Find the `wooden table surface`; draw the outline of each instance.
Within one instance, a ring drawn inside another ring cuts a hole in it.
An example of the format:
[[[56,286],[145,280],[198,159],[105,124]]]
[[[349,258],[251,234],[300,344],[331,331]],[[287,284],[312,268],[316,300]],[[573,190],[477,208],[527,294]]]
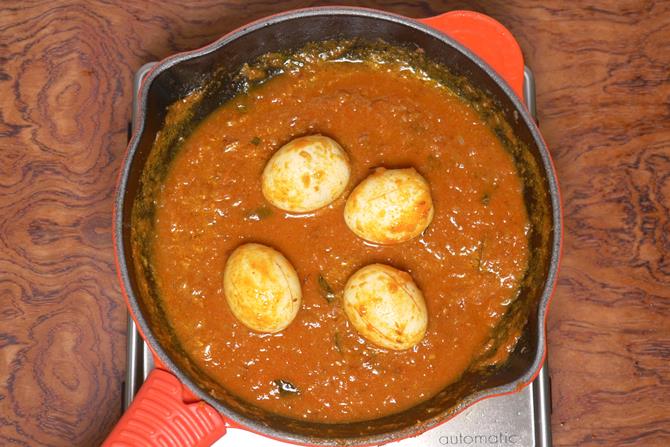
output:
[[[275,12],[319,2],[220,1],[160,2],[63,1],[3,2],[0,14],[0,445],[90,446],[99,444],[119,417],[125,364],[126,312],[116,279],[110,230],[113,191],[126,142],[133,73],[144,63],[205,44],[239,25]],[[414,17],[430,16],[456,8],[479,10],[498,19],[515,34],[536,76],[540,125],[556,162],[565,208],[565,242],[562,269],[549,320],[549,354],[553,383],[552,435],[556,446],[670,445],[670,6],[670,2],[637,0],[588,2],[502,0],[498,1],[449,2],[400,0],[357,3]]]

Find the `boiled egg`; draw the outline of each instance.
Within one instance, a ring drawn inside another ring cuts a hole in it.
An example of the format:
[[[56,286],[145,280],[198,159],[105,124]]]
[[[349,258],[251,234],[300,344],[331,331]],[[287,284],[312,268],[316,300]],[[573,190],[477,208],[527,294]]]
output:
[[[358,333],[371,342],[381,347],[394,350],[406,350],[418,344],[423,338],[426,332],[428,316],[423,294],[408,273],[384,264],[370,264],[356,271],[348,280],[345,286],[343,297],[343,305],[346,316]]]
[[[288,212],[301,213],[313,211],[328,205],[338,198],[344,191],[349,181],[351,169],[348,155],[337,142],[328,137],[320,135],[315,135],[297,138],[282,146],[270,159],[266,165],[262,174],[262,192],[265,198],[273,205]]]
[[[404,242],[417,236],[426,229],[433,219],[434,210],[429,183],[414,168],[398,169],[390,169],[378,168],[358,185],[348,197],[344,211],[346,225],[358,236],[370,242],[381,244],[392,244]]]
[[[279,252],[267,246],[254,243],[247,243],[234,250],[228,259],[224,271],[224,294],[229,307],[236,318],[251,330],[266,333],[276,333],[286,328],[295,318],[301,305],[302,293],[297,273],[291,263]]]

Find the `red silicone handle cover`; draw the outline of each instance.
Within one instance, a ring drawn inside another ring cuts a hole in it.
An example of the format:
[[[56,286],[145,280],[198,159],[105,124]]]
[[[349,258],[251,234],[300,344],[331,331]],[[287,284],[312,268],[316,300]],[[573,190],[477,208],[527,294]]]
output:
[[[522,53],[518,43],[509,30],[500,23],[487,15],[471,11],[452,11],[433,17],[419,19],[419,21],[434,28],[452,38],[473,52],[491,66],[509,85],[519,98],[523,100],[523,88],[524,62]]]
[[[191,393],[185,393],[182,385],[174,375],[162,369],[154,369],[140,389],[131,405],[103,444],[103,447],[204,447],[209,446],[225,434],[226,430],[224,419],[213,407],[201,401],[190,403]]]

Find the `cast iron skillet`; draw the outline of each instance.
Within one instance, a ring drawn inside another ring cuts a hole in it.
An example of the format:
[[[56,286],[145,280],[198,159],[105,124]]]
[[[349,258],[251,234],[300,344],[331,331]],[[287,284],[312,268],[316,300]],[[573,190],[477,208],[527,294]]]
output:
[[[378,11],[355,8],[328,7],[292,11],[254,22],[199,50],[179,54],[162,61],[147,75],[139,94],[138,122],[121,170],[114,211],[115,253],[122,289],[130,311],[156,358],[157,368],[150,375],[130,407],[104,445],[209,445],[225,433],[226,427],[236,426],[289,442],[313,445],[360,445],[379,444],[418,434],[448,419],[475,402],[487,397],[518,391],[534,379],[545,357],[545,320],[548,303],[555,284],[561,245],[561,213],[558,187],[550,155],[531,117],[520,101],[523,63],[518,44],[504,27],[485,15],[461,11],[419,21]],[[430,59],[445,65],[489,99],[488,106],[509,124],[512,134],[498,133],[513,155],[524,180],[524,196],[531,220],[529,270],[518,297],[504,320],[525,323],[520,340],[504,365],[494,368],[479,366],[429,400],[400,413],[370,421],[342,424],[325,424],[295,420],[273,414],[245,402],[207,377],[185,354],[169,329],[152,288],[152,274],[139,229],[131,230],[131,218],[138,227],[151,221],[152,182],[160,180],[160,169],[149,177],[141,175],[147,163],[157,163],[148,156],[159,131],[163,130],[166,107],[208,82],[209,87],[184,128],[177,131],[164,152],[158,155],[166,164],[176,148],[178,138],[235,92],[230,77],[242,64],[268,52],[299,48],[308,42],[355,37],[371,40],[380,39],[393,44],[420,47]],[[134,208],[138,200],[150,205]],[[487,59],[487,64],[470,50]]]

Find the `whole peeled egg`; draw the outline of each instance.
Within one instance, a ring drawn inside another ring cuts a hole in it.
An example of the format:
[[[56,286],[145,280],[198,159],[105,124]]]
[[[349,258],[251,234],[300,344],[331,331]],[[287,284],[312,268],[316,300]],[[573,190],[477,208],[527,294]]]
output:
[[[224,272],[224,291],[226,300],[233,314],[243,324],[256,332],[275,333],[285,329],[295,318],[301,305],[302,293],[297,273],[289,261],[279,252],[267,246],[254,243],[247,243],[234,250],[227,261]]]
[[[294,139],[280,148],[270,159],[266,165],[262,174],[262,192],[265,198],[276,207],[286,211],[300,213],[309,212],[326,206],[338,198],[344,191],[349,181],[351,169],[348,155],[337,142],[328,137],[320,135],[313,135]]]
[[[417,236],[427,228],[433,218],[434,210],[429,183],[414,168],[398,169],[390,169],[378,168],[358,185],[352,192],[347,200],[344,211],[346,225],[358,236],[370,242],[381,244],[392,244],[404,242]]]
[[[378,346],[394,350],[405,350],[413,347],[423,339],[427,328],[428,316],[423,294],[408,273],[383,264],[370,264],[356,271],[348,280],[345,286],[343,297],[343,305],[346,316],[359,334]]]

